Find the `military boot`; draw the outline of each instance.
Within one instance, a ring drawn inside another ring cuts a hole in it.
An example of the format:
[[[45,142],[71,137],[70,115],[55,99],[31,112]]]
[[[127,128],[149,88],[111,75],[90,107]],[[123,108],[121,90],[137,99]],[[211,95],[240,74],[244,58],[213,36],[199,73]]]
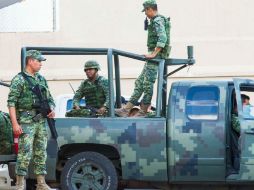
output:
[[[45,180],[45,176],[43,175],[38,175],[37,178],[37,185],[36,190],[51,190],[51,188],[46,184]]]
[[[142,103],[141,102],[140,109],[134,117],[145,117],[147,115],[148,109],[150,105],[151,104],[145,105]]]
[[[16,178],[16,190],[24,190],[25,182],[24,176],[21,176],[17,175]]]
[[[129,112],[134,106],[135,105],[129,102],[122,108],[116,109],[115,110],[115,114],[121,117],[127,117]]]

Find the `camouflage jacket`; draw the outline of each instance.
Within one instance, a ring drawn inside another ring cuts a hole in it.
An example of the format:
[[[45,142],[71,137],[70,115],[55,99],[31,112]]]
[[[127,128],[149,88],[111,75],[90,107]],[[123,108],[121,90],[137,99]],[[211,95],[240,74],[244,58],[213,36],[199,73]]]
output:
[[[159,52],[159,56],[160,56],[163,58],[168,58],[170,51],[170,26],[171,28],[169,20],[165,17],[161,15],[156,15],[156,16],[151,19],[150,18],[150,23],[148,26],[148,34],[147,43],[148,51],[154,51],[155,48],[158,47],[162,48],[161,52]]]
[[[109,106],[109,97],[108,84],[108,80],[105,78],[101,76],[97,76],[96,80],[93,82],[92,82],[88,79],[84,80],[80,85],[74,96],[73,101],[73,106],[79,106],[80,103],[79,103],[82,98],[85,97],[86,106],[87,105],[96,108],[100,108],[104,106],[108,108]]]
[[[32,117],[36,114],[25,114],[26,111],[35,111],[30,113],[32,113],[36,112],[35,107],[39,105],[39,100],[37,96],[31,91],[29,83],[25,80],[21,73],[18,73],[12,80],[8,97],[8,107],[14,107],[16,108],[17,118],[20,124],[21,123],[31,123],[32,121]],[[37,73],[33,76],[26,72],[24,72],[28,77],[32,83],[33,85],[39,84],[40,88],[43,89],[43,95],[47,97],[48,101],[49,104],[52,109],[55,107],[54,101],[50,93],[46,79],[38,73]]]

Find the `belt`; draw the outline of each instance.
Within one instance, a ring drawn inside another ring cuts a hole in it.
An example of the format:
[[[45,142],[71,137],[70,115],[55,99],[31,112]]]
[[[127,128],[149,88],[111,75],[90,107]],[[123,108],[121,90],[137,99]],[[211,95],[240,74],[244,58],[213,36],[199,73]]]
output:
[[[24,111],[20,111],[20,115],[23,117],[27,117],[30,118],[35,122],[37,122],[41,120],[42,119],[44,119],[41,113],[36,112],[36,110],[28,110]]]
[[[33,116],[37,115],[36,110],[19,110],[20,114],[21,115],[26,117],[29,116]]]

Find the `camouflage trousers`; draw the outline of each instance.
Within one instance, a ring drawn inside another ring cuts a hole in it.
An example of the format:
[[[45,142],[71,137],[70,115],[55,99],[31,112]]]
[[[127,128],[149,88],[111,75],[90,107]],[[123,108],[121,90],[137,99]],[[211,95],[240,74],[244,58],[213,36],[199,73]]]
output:
[[[143,69],[141,73],[135,82],[135,86],[134,91],[130,99],[130,102],[135,105],[138,101],[139,99],[142,95],[144,92],[143,98],[142,100],[143,104],[147,105],[151,104],[151,102],[153,94],[153,87],[156,80],[158,69],[158,64],[147,61],[147,63],[145,64]]]
[[[67,111],[65,115],[67,117],[91,117],[91,110],[82,108],[78,110],[74,109]]]
[[[46,150],[47,144],[47,132],[44,120],[39,122],[35,122],[28,124],[21,124],[21,125],[23,132],[20,136],[19,139],[19,148],[16,167],[16,174],[19,175],[23,176],[27,175],[28,168],[30,160],[34,161],[33,162],[34,168],[34,173],[37,175],[46,175],[46,164],[47,154]]]

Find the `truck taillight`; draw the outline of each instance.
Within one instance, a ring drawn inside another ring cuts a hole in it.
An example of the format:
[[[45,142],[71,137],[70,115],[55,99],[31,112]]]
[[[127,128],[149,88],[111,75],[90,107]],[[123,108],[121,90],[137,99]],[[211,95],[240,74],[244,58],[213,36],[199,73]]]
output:
[[[15,154],[18,154],[18,144],[19,136],[18,135],[14,135],[14,150]]]

